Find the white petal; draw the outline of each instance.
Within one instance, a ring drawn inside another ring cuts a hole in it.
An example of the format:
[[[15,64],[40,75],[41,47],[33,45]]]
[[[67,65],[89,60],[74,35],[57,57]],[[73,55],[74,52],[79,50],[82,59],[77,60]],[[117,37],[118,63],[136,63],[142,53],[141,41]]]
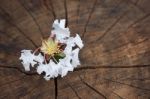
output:
[[[72,51],[72,65],[75,67],[77,67],[77,65],[80,65],[79,56],[78,57],[79,53],[79,50],[81,49],[78,48]]]
[[[61,77],[62,77],[66,76],[69,71],[73,71],[73,67],[63,67],[62,71],[61,72]]]
[[[18,59],[22,60],[22,63],[26,71],[29,71],[30,69],[30,64],[33,68],[34,66],[37,62],[34,61],[34,59],[35,55],[31,53],[31,50],[22,50],[21,53],[21,57]]]
[[[65,21],[65,19],[61,19],[59,25],[61,28],[65,28],[66,19]]]
[[[22,62],[22,63],[24,67],[25,71],[30,71],[30,65],[31,64],[27,63]]]
[[[49,70],[49,65],[47,64],[40,64],[37,68],[37,73],[40,74],[44,71],[46,74]]]
[[[46,73],[44,77],[47,81],[48,80],[51,78],[57,77],[58,75],[58,71],[60,67],[51,60],[50,61],[48,64],[40,64],[37,68],[37,70],[38,74],[42,74],[40,73],[45,72]]]
[[[82,41],[79,35],[77,33],[75,39],[74,37],[75,42],[80,49],[84,46]]]
[[[62,78],[63,76],[64,78],[65,74],[66,76],[69,71],[73,71],[73,67],[71,63],[70,64],[71,58],[71,56],[67,55],[64,59],[60,59],[59,62],[59,63],[61,67],[59,71],[59,75],[60,74]]]
[[[66,42],[67,45],[73,47],[75,46],[75,38],[73,37],[69,37]]]
[[[51,68],[49,64],[40,64],[37,68],[37,73],[40,74],[43,72],[45,72],[45,74],[44,78],[47,80],[51,79],[50,78],[51,71],[50,73],[51,69]]]
[[[69,46],[67,45],[63,52],[64,52],[65,55],[70,55],[72,51],[72,46]]]
[[[57,20],[54,21],[53,26],[54,30],[52,30],[52,34],[54,35],[55,34],[56,35],[56,39],[60,41],[67,37],[70,37],[70,33],[69,28],[66,27],[65,29],[65,21],[66,23],[65,19],[61,19],[63,20],[60,20],[60,22]]]
[[[59,67],[57,63],[56,65],[52,60],[50,60],[51,72],[50,73],[52,74],[50,74],[52,78],[53,78],[58,76],[58,71],[60,67],[60,65]]]
[[[44,61],[44,55],[43,57],[41,53],[34,57],[34,60],[37,61],[37,62],[42,64]]]

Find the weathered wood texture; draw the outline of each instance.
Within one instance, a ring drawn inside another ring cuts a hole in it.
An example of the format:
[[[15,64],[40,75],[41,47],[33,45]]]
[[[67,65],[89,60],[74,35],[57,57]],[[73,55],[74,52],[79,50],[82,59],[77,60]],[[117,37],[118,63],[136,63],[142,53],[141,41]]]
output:
[[[20,55],[20,50],[25,49],[33,49],[41,44],[41,37],[48,37],[54,19],[67,18],[67,24],[71,30],[72,35],[78,32],[84,41],[85,45],[80,54],[81,65],[75,72],[69,73],[66,77],[57,79],[58,84],[57,89],[58,99],[150,99],[150,0],[0,0],[0,99],[52,99],[56,98],[55,93],[55,85],[53,80],[47,81],[35,74],[31,73],[25,73],[23,68],[18,59]]]

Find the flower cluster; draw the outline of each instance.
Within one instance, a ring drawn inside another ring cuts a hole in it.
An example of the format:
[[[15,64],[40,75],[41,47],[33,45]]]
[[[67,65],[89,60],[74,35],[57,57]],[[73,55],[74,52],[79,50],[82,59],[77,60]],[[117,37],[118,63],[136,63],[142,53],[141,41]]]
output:
[[[36,69],[38,74],[42,74],[43,73],[45,74],[44,77],[47,81],[48,80],[51,78],[58,77],[56,76],[61,75],[61,77],[66,76],[69,71],[73,71],[73,69],[79,65],[80,65],[79,56],[78,58],[79,51],[84,45],[79,35],[77,33],[75,37],[70,37],[70,32],[68,27],[65,27],[65,19],[61,19],[63,20],[55,20],[53,24],[53,30],[52,30],[49,38],[42,41],[42,45],[34,51],[30,50],[22,50],[21,53],[21,57],[18,59],[22,60],[22,63],[25,69],[25,71],[30,71],[31,67],[37,68]]]

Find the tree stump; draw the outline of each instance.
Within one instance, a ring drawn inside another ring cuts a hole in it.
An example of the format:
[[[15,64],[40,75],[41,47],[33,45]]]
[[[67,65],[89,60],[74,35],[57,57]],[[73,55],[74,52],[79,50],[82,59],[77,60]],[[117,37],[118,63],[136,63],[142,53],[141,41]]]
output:
[[[150,0],[0,0],[0,99],[149,99],[150,97],[150,27]],[[51,79],[50,81],[46,81],[41,77],[31,72],[28,73],[24,71],[23,67],[19,60],[21,49],[35,49],[35,47],[41,45],[41,38],[48,37],[51,31],[51,25],[55,19],[67,19],[67,25],[71,31],[71,35],[78,33],[82,38],[85,45],[80,54],[81,66],[77,67],[74,72],[69,72],[69,74],[63,78]]]

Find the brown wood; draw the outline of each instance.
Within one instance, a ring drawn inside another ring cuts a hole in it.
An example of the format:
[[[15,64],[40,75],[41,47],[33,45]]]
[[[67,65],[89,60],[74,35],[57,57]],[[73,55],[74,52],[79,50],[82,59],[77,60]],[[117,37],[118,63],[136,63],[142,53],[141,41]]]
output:
[[[150,99],[150,5],[150,0],[0,0],[0,99],[71,99]],[[18,58],[20,57],[20,51],[23,49],[35,49],[36,47],[41,45],[41,37],[48,37],[51,30],[51,26],[55,18],[56,19],[60,19],[62,18],[67,19],[67,24],[71,31],[72,35],[79,33],[83,40],[85,45],[80,54],[81,65],[73,72],[71,72],[63,78],[58,78],[54,80],[46,81],[41,77],[33,72],[25,72]]]

